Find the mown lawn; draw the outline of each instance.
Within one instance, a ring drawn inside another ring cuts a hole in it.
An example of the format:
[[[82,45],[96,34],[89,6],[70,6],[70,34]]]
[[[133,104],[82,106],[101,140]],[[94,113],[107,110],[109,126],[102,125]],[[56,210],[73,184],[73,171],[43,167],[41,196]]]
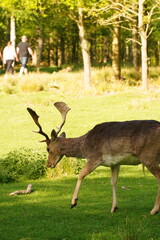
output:
[[[78,240],[76,239],[84,240],[125,239],[156,240],[160,239],[160,215],[150,216],[149,214],[154,202],[157,190],[157,184],[154,178],[148,174],[146,178],[142,173],[140,165],[139,167],[122,167],[118,185],[118,191],[119,209],[116,213],[112,214],[110,212],[112,197],[111,188],[109,180],[110,174],[109,169],[103,168],[98,169],[84,180],[79,196],[78,206],[70,210],[70,202],[76,181],[76,177],[66,177],[49,180],[45,179],[36,181],[31,181],[34,190],[30,195],[8,196],[9,193],[16,190],[25,189],[29,182],[25,182],[8,184],[0,184],[0,232],[1,240],[63,240]],[[124,187],[129,190],[122,189]]]
[[[64,101],[71,107],[71,111],[68,114],[65,126],[63,127],[63,131],[66,131],[67,137],[74,137],[79,136],[85,133],[98,123],[109,121],[121,121],[137,119],[151,119],[160,120],[160,96],[153,93],[143,91],[134,88],[130,91],[117,93],[104,96],[94,96],[76,97],[61,95],[59,93],[47,92],[42,92],[11,95],[0,94],[0,127],[1,131],[0,146],[0,156],[14,149],[17,149],[21,147],[40,147],[44,148],[44,144],[38,142],[44,138],[38,134],[33,133],[32,130],[37,130],[37,128],[26,109],[28,106],[35,110],[40,117],[39,120],[45,132],[49,135],[52,129],[61,124],[61,115],[53,105],[54,102],[59,101]]]

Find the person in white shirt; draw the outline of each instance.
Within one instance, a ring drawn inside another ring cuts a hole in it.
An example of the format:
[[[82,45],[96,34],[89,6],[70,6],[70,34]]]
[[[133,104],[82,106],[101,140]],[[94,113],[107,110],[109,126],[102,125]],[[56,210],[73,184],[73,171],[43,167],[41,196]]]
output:
[[[3,63],[5,64],[6,68],[6,72],[5,77],[8,76],[8,72],[9,73],[13,74],[14,72],[14,67],[13,69],[15,58],[17,62],[18,60],[17,54],[15,49],[12,45],[12,42],[10,41],[8,41],[7,46],[4,48],[3,53]]]

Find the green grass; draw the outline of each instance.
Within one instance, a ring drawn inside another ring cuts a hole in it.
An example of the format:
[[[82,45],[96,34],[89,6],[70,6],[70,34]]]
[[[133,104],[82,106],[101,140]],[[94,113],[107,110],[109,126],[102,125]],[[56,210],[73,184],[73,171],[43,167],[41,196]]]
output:
[[[119,210],[114,214],[110,213],[112,198],[112,192],[110,184],[110,172],[108,168],[99,168],[87,177],[83,183],[79,195],[78,206],[71,210],[70,203],[77,177],[73,175],[67,176],[54,177],[51,170],[49,177],[44,179],[5,184],[0,184],[0,240],[116,240],[160,240],[160,213],[155,216],[150,216],[149,213],[153,206],[155,200],[157,189],[157,183],[154,177],[146,171],[146,176],[143,175],[141,165],[137,167],[122,167],[120,174],[118,186],[118,200]],[[66,123],[63,129],[67,134],[68,137],[74,137],[82,135],[92,128],[95,124],[106,121],[120,121],[136,119],[151,119],[160,120],[160,99],[159,88],[156,82],[152,80],[152,84],[149,91],[142,91],[139,86],[132,87],[124,83],[115,83],[111,82],[109,85],[100,72],[95,73],[94,79],[100,75],[95,81],[95,85],[89,92],[85,92],[81,84],[81,76],[76,73],[66,75],[41,75],[31,74],[28,79],[23,78],[21,79],[16,78],[17,84],[12,84],[15,92],[11,94],[7,94],[3,91],[0,92],[0,127],[1,131],[0,144],[0,158],[11,151],[20,149],[21,147],[32,148],[40,148],[45,149],[45,144],[39,142],[43,137],[31,131],[38,129],[26,110],[27,106],[33,108],[41,118],[39,119],[44,131],[49,135],[52,129],[61,124],[61,118],[59,113],[53,106],[54,101],[64,101],[72,108],[68,114]],[[48,81],[57,79],[60,89],[45,89],[42,91],[19,91],[20,81],[31,81],[35,78],[39,78],[42,76]],[[28,183],[32,183],[34,191],[30,195],[26,195],[9,197],[8,193],[18,190],[25,189]],[[3,76],[0,79],[0,87],[3,87]],[[122,190],[122,185],[131,190]],[[97,82],[102,78],[103,82]],[[98,90],[94,91],[98,85]],[[106,83],[107,87],[103,88]]]
[[[34,109],[40,117],[40,121],[44,131],[49,135],[52,129],[61,124],[61,118],[59,113],[52,104],[56,101],[64,101],[71,107],[71,111],[68,114],[66,123],[63,129],[67,134],[68,137],[73,137],[81,135],[92,128],[97,123],[108,121],[121,121],[135,119],[151,119],[160,120],[160,108],[159,97],[153,97],[152,93],[142,92],[137,89],[133,89],[133,91],[116,93],[111,95],[103,96],[93,96],[77,98],[76,97],[68,96],[55,95],[50,92],[42,92],[11,95],[0,94],[0,102],[1,106],[0,111],[0,126],[1,130],[0,147],[0,155],[4,154],[12,150],[22,147],[40,147],[44,148],[46,146],[38,141],[43,139],[43,137],[32,132],[32,130],[37,130],[37,127],[27,112],[26,108],[30,107]]]
[[[29,182],[25,182],[10,184],[0,184],[0,232],[1,240],[58,240],[66,239],[67,240],[104,240],[108,239],[119,240],[121,239],[160,240],[160,215],[150,216],[149,214],[154,202],[157,189],[157,185],[155,179],[150,176],[144,177],[139,166],[133,174],[134,167],[123,167],[119,177],[118,190],[119,209],[116,213],[112,214],[110,212],[112,198],[112,194],[109,179],[110,173],[108,168],[101,168],[98,169],[84,180],[80,193],[77,207],[70,209],[70,202],[76,181],[76,177],[68,177],[58,178],[51,180],[43,179],[45,180],[32,181],[34,191],[30,195],[8,196],[9,193],[16,190],[25,189]],[[122,190],[122,185],[131,190]],[[131,236],[127,238],[124,236]]]

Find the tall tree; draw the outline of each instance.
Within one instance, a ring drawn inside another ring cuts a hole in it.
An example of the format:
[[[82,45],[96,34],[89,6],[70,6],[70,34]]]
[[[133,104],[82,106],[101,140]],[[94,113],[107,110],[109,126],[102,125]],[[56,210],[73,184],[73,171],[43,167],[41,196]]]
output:
[[[136,2],[138,6],[138,12],[133,8],[133,4],[135,4],[135,1],[133,1],[127,6],[126,10],[126,16],[134,17],[138,15],[138,32],[140,37],[141,53],[141,69],[142,87],[145,89],[149,88],[148,87],[148,76],[149,72],[148,65],[148,46],[147,48],[148,43],[148,39],[151,34],[153,29],[153,24],[151,24],[159,18],[157,18],[158,14],[158,5],[159,1],[152,0],[154,1],[150,2],[147,0],[138,0],[138,2]],[[127,12],[128,10],[128,14]]]
[[[78,7],[78,16],[79,16],[77,21],[76,21],[78,26],[79,32],[80,41],[82,53],[83,58],[84,70],[84,85],[85,89],[89,89],[90,88],[91,76],[91,63],[89,49],[88,42],[86,36],[83,20],[83,9],[82,7]]]
[[[10,18],[10,41],[11,41],[13,46],[15,47],[16,35],[16,29],[15,22],[15,18],[12,14]]]
[[[114,8],[114,4],[118,4],[119,2],[119,0],[115,0],[115,2],[114,3],[109,0],[102,0],[97,3],[95,3],[90,11],[90,13],[92,16],[96,16],[97,20],[98,23],[107,27],[109,27],[109,25],[112,32],[112,62],[113,76],[115,80],[119,80],[121,77],[121,52],[121,30],[120,32],[121,26],[121,19],[119,13],[115,7]]]
[[[79,0],[60,0],[59,3],[61,6],[61,11],[66,15],[76,22],[79,32],[80,44],[82,53],[84,70],[84,87],[85,89],[89,89],[91,84],[91,63],[89,47],[89,43],[87,37],[85,25],[85,20],[87,16],[88,6],[95,1],[89,0],[91,1]]]
[[[138,24],[139,32],[141,39],[141,54],[142,78],[142,86],[143,88],[147,88],[148,86],[148,64],[147,47],[147,40],[148,36],[147,33],[147,29],[145,25],[144,16],[144,4],[145,0],[139,0],[138,6],[139,4],[138,11]]]
[[[136,15],[134,16],[133,16],[131,20],[132,36],[133,37],[132,44],[133,61],[134,68],[137,73],[139,70],[139,46],[138,42],[139,42],[138,36],[139,38],[138,27],[138,16]],[[135,4],[133,4],[133,8],[134,12],[138,14],[138,6],[135,2]]]
[[[8,19],[10,19],[10,27],[9,25],[10,31],[9,30],[10,34],[10,39],[12,42],[15,47],[16,34],[15,27],[16,29],[15,22],[15,17],[16,13],[15,12],[16,8],[18,8],[20,3],[19,2],[18,0],[8,1],[10,0],[5,0],[0,2],[0,6],[3,10],[4,8],[4,15],[9,16]]]
[[[132,30],[133,24],[134,23],[135,24],[134,18],[138,17],[138,25],[137,27],[140,38],[141,52],[141,63],[142,75],[141,73],[142,79],[142,87],[144,88],[148,88],[148,64],[147,45],[147,41],[153,29],[153,22],[159,19],[159,7],[160,1],[158,0],[159,1],[154,0],[151,2],[147,0],[134,0],[130,1],[122,0],[118,0],[113,2],[109,0],[111,2],[110,3],[109,7],[107,2],[106,4],[104,0],[101,0],[102,4],[103,4],[103,8],[101,8],[101,12],[108,11],[112,9],[116,9],[117,12],[117,17],[121,17],[130,23],[132,27],[129,29]],[[100,19],[103,24],[113,23],[113,21],[116,17],[116,16],[112,16],[108,19]],[[135,5],[136,3],[138,7],[137,6],[138,11],[135,10]],[[137,42],[137,39],[133,39],[133,41]]]
[[[114,10],[113,16],[114,20],[113,26],[113,30],[112,47],[112,61],[113,75],[115,80],[120,80],[121,76],[121,71],[120,54],[121,56],[120,49],[120,19],[121,18],[117,17],[117,10]],[[117,3],[120,0],[116,0]]]

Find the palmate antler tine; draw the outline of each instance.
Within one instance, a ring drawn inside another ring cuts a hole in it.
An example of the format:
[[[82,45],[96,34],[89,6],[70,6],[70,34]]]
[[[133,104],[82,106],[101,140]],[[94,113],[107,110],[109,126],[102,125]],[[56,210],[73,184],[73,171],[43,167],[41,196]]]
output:
[[[40,134],[46,137],[46,140],[49,140],[49,138],[47,134],[43,132],[42,128],[38,121],[39,116],[37,115],[35,111],[34,112],[31,108],[27,108],[27,109],[35,123],[39,128],[39,131],[33,131]]]
[[[61,114],[62,118],[62,123],[58,129],[58,131],[56,133],[58,134],[61,130],[63,126],[64,125],[66,120],[66,116],[68,112],[70,109],[64,102],[55,102],[54,105],[58,110]]]

